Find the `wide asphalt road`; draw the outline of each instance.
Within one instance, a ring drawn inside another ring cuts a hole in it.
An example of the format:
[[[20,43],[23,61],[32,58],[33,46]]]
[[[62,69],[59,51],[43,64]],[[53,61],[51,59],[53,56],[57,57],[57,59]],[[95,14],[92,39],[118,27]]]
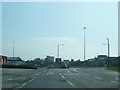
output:
[[[106,70],[103,68],[71,68],[67,69],[48,69],[46,70],[42,73],[37,76],[33,79],[28,81],[21,85],[21,88],[118,88],[118,72],[117,72]]]

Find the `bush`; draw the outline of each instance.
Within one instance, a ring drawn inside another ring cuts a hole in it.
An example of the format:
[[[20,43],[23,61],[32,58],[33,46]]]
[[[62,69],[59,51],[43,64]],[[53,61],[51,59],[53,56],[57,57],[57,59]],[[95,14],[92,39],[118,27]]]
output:
[[[27,69],[37,69],[37,67],[36,66],[26,65],[20,65],[8,64],[4,64],[3,63],[2,68],[19,68],[24,69],[22,68]]]

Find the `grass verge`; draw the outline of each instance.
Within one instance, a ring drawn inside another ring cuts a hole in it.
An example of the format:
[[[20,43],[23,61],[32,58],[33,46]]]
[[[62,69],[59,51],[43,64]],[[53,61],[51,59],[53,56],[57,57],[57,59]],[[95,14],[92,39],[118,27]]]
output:
[[[20,65],[8,64],[4,64],[3,63],[2,68],[17,68],[21,69],[19,68],[24,69],[37,69],[37,67],[36,66],[28,65]]]
[[[107,70],[115,71],[119,71],[120,73],[120,68],[116,67],[106,67]]]

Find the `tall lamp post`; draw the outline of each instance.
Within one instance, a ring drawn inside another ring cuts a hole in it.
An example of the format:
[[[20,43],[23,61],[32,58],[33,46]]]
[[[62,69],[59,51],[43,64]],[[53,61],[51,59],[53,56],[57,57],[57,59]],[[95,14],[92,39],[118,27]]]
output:
[[[85,34],[86,27],[82,28],[84,29],[84,60],[85,62],[86,54],[86,32]]]
[[[108,59],[109,61],[110,51],[110,47],[109,38],[105,38],[107,39],[108,49]]]
[[[13,40],[13,61],[14,59],[14,44],[15,42]]]
[[[60,45],[63,46],[63,44],[58,44],[57,47],[57,58],[59,58],[59,47]]]

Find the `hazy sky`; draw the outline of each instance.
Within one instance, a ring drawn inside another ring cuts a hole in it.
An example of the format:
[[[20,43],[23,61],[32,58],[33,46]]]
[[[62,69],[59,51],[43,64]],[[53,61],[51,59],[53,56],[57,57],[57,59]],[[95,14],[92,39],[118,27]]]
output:
[[[57,56],[57,45],[60,44],[65,44],[62,46],[60,46],[60,56],[64,59],[70,59],[72,58],[76,60],[79,59],[83,60],[83,41],[84,33],[83,28],[85,25],[86,29],[86,59],[95,57],[99,54],[107,54],[107,45],[103,45],[103,43],[107,44],[107,42],[106,38],[108,37],[110,40],[110,55],[113,56],[117,56],[118,54],[118,3],[112,2],[38,2],[26,2],[28,3],[23,2],[19,3],[11,2],[12,3],[7,2],[2,4],[2,38],[3,42],[2,43],[3,47],[2,55],[12,56],[13,45],[12,41],[15,41],[15,56],[18,56],[25,60],[37,58],[37,57],[41,58],[45,58],[47,54],[48,55],[51,55],[55,57]]]

